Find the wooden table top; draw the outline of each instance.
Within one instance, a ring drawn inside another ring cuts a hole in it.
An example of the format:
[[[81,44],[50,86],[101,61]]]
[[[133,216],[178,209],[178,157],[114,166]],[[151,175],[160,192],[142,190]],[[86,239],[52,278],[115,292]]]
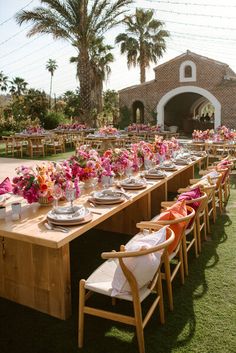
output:
[[[92,212],[98,212],[102,214],[96,214],[92,213],[93,217],[91,221],[83,225],[69,226],[70,231],[67,233],[51,230],[47,230],[44,224],[47,214],[51,207],[41,207],[38,203],[28,204],[22,198],[22,215],[21,220],[13,221],[11,215],[11,203],[15,201],[16,196],[12,196],[6,203],[7,209],[7,215],[5,220],[0,220],[0,236],[28,242],[52,248],[58,248],[68,243],[77,237],[99,224],[137,200],[167,182],[180,172],[182,172],[195,164],[205,157],[200,157],[195,161],[192,162],[188,165],[182,166],[177,166],[178,171],[167,172],[167,177],[164,179],[147,181],[147,188],[140,190],[133,190],[128,193],[132,196],[132,200],[126,200],[122,203],[117,205],[99,205],[98,207],[94,208],[85,203],[88,197],[88,195],[83,196],[76,201],[75,204],[79,204],[83,203]]]

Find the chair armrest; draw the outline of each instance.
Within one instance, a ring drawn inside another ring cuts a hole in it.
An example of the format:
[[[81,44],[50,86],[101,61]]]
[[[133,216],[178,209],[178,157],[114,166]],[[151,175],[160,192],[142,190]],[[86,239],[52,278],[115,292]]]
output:
[[[209,170],[200,170],[199,173],[199,175],[205,175],[209,173]]]
[[[191,190],[189,187],[185,187],[187,188],[180,188],[176,191],[179,193],[187,192]]]
[[[177,202],[175,201],[165,201],[161,202],[161,207],[163,208],[167,208],[171,206]]]
[[[189,181],[190,185],[192,185],[199,182],[201,180],[199,179],[190,179]]]

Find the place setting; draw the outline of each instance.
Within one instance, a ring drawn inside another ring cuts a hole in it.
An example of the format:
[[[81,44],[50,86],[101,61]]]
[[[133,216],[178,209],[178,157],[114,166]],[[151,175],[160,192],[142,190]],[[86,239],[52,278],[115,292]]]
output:
[[[59,226],[68,226],[79,225],[84,224],[91,221],[93,216],[91,211],[83,205],[74,205],[74,201],[77,197],[77,192],[75,186],[68,186],[65,191],[65,196],[67,200],[71,204],[64,206],[58,206],[58,201],[63,195],[63,191],[57,184],[54,188],[53,195],[55,202],[54,208],[47,213],[47,219],[48,223],[44,223],[47,229],[51,229],[55,228],[54,225]],[[61,228],[62,232],[64,230]]]
[[[96,206],[97,205],[113,205],[118,204],[124,202],[127,198],[127,196],[124,192],[111,189],[106,189],[99,191],[95,191],[91,193],[89,198],[87,202],[91,203]]]
[[[164,161],[162,165],[158,168],[166,170],[167,171],[177,171],[178,169],[176,165],[170,160],[166,161]]]
[[[144,177],[146,179],[163,179],[167,176],[165,172],[164,171],[159,169],[159,167],[154,167],[156,168],[151,168],[145,171],[141,174],[141,177]]]
[[[146,180],[144,178],[140,178],[130,177],[121,181],[120,184],[121,187],[126,190],[137,190],[146,188],[147,186]]]

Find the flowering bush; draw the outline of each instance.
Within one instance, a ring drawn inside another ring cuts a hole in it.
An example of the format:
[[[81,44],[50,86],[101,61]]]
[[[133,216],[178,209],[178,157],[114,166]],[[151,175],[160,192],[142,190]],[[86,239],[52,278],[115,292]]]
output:
[[[117,129],[112,127],[107,127],[105,126],[99,129],[99,134],[102,136],[113,136],[118,135],[118,131]]]
[[[42,197],[48,198],[49,203],[53,199],[52,194],[52,189],[54,184],[52,176],[54,167],[52,163],[48,163],[41,166],[36,166],[36,168],[30,167],[20,166],[22,167],[17,168],[17,176],[13,178],[13,194],[19,195],[23,197],[30,203],[37,202],[41,196]]]

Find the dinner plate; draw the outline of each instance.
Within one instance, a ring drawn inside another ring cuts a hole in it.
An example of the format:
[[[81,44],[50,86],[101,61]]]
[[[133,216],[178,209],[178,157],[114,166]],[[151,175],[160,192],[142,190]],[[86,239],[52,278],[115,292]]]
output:
[[[73,209],[69,206],[60,206],[56,208],[53,210],[52,211],[53,214],[74,214],[78,212],[83,206],[81,205],[75,205],[74,204]]]
[[[185,159],[176,159],[175,162],[176,165],[188,165],[190,163],[189,160]]]
[[[117,201],[121,199],[122,198],[122,194],[120,192],[109,190],[102,190],[104,191],[93,192],[92,194],[92,198],[97,201]]]
[[[92,213],[89,212],[83,219],[79,220],[71,220],[65,221],[61,220],[61,221],[53,219],[52,219],[48,217],[48,219],[52,224],[65,226],[80,225],[87,223],[91,221],[93,217]]]
[[[154,174],[150,173],[146,173],[145,176],[146,179],[162,179],[166,177],[166,174],[162,173],[163,174],[158,174],[152,173]]]
[[[118,199],[113,200],[103,199],[95,199],[92,197],[88,200],[91,201],[93,203],[94,203],[98,205],[111,205],[118,204],[124,202],[125,199],[122,196]]]
[[[79,224],[84,221],[87,221],[88,216],[90,215],[90,211],[86,208],[82,207],[78,207],[77,211],[74,213],[69,213],[71,214],[65,213],[55,213],[54,210],[49,211],[47,215],[48,220],[54,224]]]
[[[174,171],[178,170],[175,165],[173,166],[169,166],[171,167],[165,166],[164,166],[161,168],[167,171]]]
[[[137,190],[146,188],[146,184],[145,183],[139,184],[135,183],[137,184],[130,184],[123,183],[119,184],[122,185],[120,186],[127,190],[129,189],[132,190]]]

